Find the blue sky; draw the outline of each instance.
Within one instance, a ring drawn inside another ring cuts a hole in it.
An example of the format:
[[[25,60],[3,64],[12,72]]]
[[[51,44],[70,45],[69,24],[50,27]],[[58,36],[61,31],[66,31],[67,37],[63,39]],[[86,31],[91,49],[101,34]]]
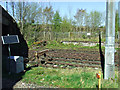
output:
[[[69,19],[71,17],[73,20],[73,17],[76,13],[77,9],[82,9],[80,8],[85,9],[86,9],[86,10],[89,14],[90,12],[95,10],[105,14],[106,10],[106,2],[49,2],[51,3],[47,2],[43,2],[42,4],[44,7],[50,4],[51,5],[53,6],[53,10],[55,11],[58,10],[60,14],[61,17],[67,16]],[[0,6],[1,4],[5,9],[5,3],[4,2],[0,2]],[[116,9],[118,9],[118,3],[116,3]]]
[[[104,2],[50,2],[50,5],[52,5],[55,12],[57,9],[60,13],[60,14],[62,17],[66,15],[68,16],[72,15],[70,16],[74,16],[75,12],[76,14],[77,9],[82,9],[80,8],[85,9],[86,9],[88,13],[93,10],[93,11],[96,10],[101,12],[105,12],[106,8],[106,3]],[[4,2],[0,2],[0,6],[1,4],[5,9],[5,5]],[[49,2],[44,2],[44,4],[45,6],[49,4]],[[117,4],[116,2],[116,9],[118,5]]]
[[[69,18],[69,16],[73,17],[76,13],[77,9],[82,9],[80,8],[85,9],[86,9],[88,13],[95,10],[102,12],[105,12],[106,8],[106,3],[104,2],[55,2],[53,3],[52,1],[51,5],[52,5],[54,10],[58,10],[59,11],[61,16],[63,17],[64,16],[68,16]]]
[[[57,9],[60,13],[61,18],[62,17],[67,16],[68,18],[72,17],[70,18],[74,19],[74,17],[77,11],[77,9],[82,9],[80,8],[85,9],[86,9],[87,13],[90,13],[92,11],[96,11],[94,10],[101,12],[103,15],[104,17],[106,13],[106,2],[51,2],[50,5],[52,5],[55,12]],[[118,9],[118,3],[116,3],[116,9]],[[48,3],[44,4],[45,6],[50,4]],[[102,25],[105,25],[105,23],[104,21]]]

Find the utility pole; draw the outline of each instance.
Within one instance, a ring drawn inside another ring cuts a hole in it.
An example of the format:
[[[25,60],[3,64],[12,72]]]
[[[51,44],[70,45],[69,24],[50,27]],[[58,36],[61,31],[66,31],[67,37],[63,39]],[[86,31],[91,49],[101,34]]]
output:
[[[105,70],[104,75],[104,79],[113,78],[115,77],[115,73],[114,70],[115,66],[114,61],[114,52],[115,48],[114,50],[115,46],[115,0],[107,0],[106,5],[106,37],[105,52],[105,61],[104,70],[105,68],[104,72]]]

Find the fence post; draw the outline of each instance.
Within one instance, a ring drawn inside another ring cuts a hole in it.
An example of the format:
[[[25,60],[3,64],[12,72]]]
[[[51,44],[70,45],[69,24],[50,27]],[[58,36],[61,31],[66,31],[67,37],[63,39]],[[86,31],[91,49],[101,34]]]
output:
[[[44,38],[45,41],[45,31],[43,32]]]
[[[50,38],[49,39],[51,40],[51,32],[49,30],[49,36]]]
[[[103,36],[103,31],[101,31],[101,40]]]
[[[70,32],[68,32],[69,38],[70,40]]]

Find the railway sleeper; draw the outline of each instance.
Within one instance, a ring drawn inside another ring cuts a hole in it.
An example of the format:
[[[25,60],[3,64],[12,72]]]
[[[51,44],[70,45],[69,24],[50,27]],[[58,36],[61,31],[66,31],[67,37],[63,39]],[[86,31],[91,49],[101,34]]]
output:
[[[99,67],[100,69],[100,66],[96,65],[97,66],[93,65],[95,66],[89,65],[84,65],[80,64],[82,65],[78,64],[80,65],[76,64],[66,63],[55,62],[51,62],[47,61],[47,64],[52,63],[53,64],[57,64],[66,65],[78,67]]]
[[[59,62],[59,63],[63,62],[64,63],[69,63],[67,64],[74,62],[76,64],[84,65],[82,64],[86,65],[101,65],[101,64],[100,60],[99,62],[93,61],[83,61],[73,60],[61,59],[56,58],[58,59],[53,58],[49,58],[51,59],[45,60],[49,62],[50,61]],[[118,66],[117,62],[116,64],[115,62],[115,66]]]
[[[69,56],[70,57],[62,56],[57,56],[51,55],[47,55],[47,57],[58,58],[73,59],[76,60],[82,60],[95,61],[102,61],[99,59],[95,58],[91,58],[79,57],[75,58],[77,57],[73,57]],[[115,60],[115,62],[118,62],[118,60]]]
[[[54,64],[50,64],[50,66],[53,65],[54,66],[61,67],[61,65],[62,65],[62,68],[66,68],[69,67],[67,68],[72,67],[88,67],[97,68],[101,68],[100,64],[99,66],[95,65],[71,65],[73,64],[68,65],[64,64],[59,64],[53,63]],[[46,64],[49,65],[49,63]]]
[[[84,61],[74,60],[62,59],[53,59],[53,61],[58,61],[71,62],[80,63],[84,63],[95,64],[99,64],[97,65],[101,64],[101,62],[91,61]]]

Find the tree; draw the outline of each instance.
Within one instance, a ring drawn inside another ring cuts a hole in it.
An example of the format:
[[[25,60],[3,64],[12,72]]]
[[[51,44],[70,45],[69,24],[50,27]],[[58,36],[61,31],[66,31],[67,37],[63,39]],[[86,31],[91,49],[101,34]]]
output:
[[[27,23],[35,23],[39,20],[37,20],[38,16],[38,13],[40,15],[41,13],[41,7],[38,7],[40,6],[36,3],[31,3],[27,4],[27,6],[25,7],[25,11],[24,15],[25,13],[25,18]],[[39,16],[40,17],[42,16]]]
[[[21,21],[21,23],[23,19],[24,19],[26,23],[32,23],[32,22],[37,20],[38,16],[38,13],[40,15],[41,11],[41,7],[36,3],[26,2],[16,2],[15,4],[16,16],[15,16],[17,21]],[[37,17],[37,18],[36,19],[36,17]],[[40,16],[39,16],[39,17],[40,17]]]
[[[14,2],[10,2],[10,6],[12,7],[12,15],[14,18],[14,14],[15,4]]]
[[[45,18],[44,16],[46,24],[46,26],[47,26],[49,27],[45,27],[48,29],[49,32],[49,28],[50,30],[48,23],[51,24],[52,22],[52,18],[54,13],[52,7],[53,6],[47,7],[43,10]]]
[[[118,17],[119,19],[118,14],[118,10],[116,10],[115,21],[115,33],[117,36],[118,32],[117,34],[118,30],[118,19],[119,21]]]
[[[9,4],[11,7],[12,15],[18,24],[19,27],[21,32],[26,39],[29,39],[29,37],[33,37],[31,36],[35,34],[33,33],[37,33],[39,32],[41,28],[39,27],[38,26],[39,23],[43,23],[41,22],[42,20],[41,21],[42,15],[42,6],[39,5],[41,4],[30,2],[10,2]]]
[[[22,34],[25,34],[22,32],[24,32],[23,28],[24,28],[26,24],[27,24],[38,23],[36,22],[40,23],[37,21],[41,21],[39,19],[39,17],[41,17],[40,13],[41,15],[41,7],[36,3],[35,3],[27,2],[29,3],[25,2],[18,2],[16,3],[15,4],[16,16],[15,16],[17,21],[19,21],[19,25],[21,29]]]
[[[61,31],[64,32],[70,32],[71,30],[71,25],[72,27],[71,21],[66,18],[68,17],[64,17],[61,24]]]
[[[100,27],[102,23],[102,14],[100,12],[96,11],[91,11],[90,14],[90,20],[91,24],[90,25],[93,31],[96,31],[98,27]],[[91,30],[91,32],[92,32],[92,31]]]
[[[58,11],[57,10],[53,17],[53,20],[52,23],[53,21],[54,31],[60,31],[60,27],[61,21],[62,21]]]
[[[77,24],[75,20],[72,20],[71,25],[72,23],[72,31],[75,31],[76,33],[77,29],[76,24]]]
[[[86,10],[80,9],[78,9],[76,15],[74,16],[78,24],[77,25],[80,29],[81,32],[81,29],[84,24],[84,22]]]
[[[86,12],[85,19],[85,23],[86,31],[89,32],[90,26],[90,22],[91,24],[90,19],[90,15],[87,13]]]
[[[15,11],[16,9],[15,13],[16,11],[16,16],[15,17],[17,21],[20,28],[21,33],[22,31],[22,12],[23,14],[22,10],[23,12],[22,2],[16,2],[15,5]]]

